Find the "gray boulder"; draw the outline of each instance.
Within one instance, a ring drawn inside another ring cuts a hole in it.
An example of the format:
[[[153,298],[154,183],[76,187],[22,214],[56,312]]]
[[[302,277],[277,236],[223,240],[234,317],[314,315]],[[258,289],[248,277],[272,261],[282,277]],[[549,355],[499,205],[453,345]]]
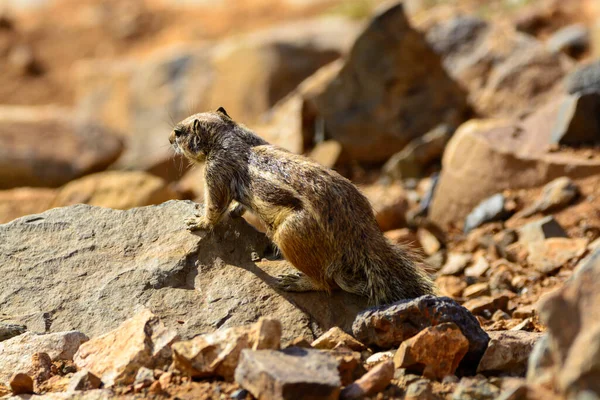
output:
[[[465,92],[445,72],[440,58],[427,43],[424,37],[411,26],[404,12],[403,3],[398,3],[376,14],[355,42],[345,62],[322,91],[307,97],[307,103],[314,108],[315,119],[323,123],[325,137],[340,141],[347,158],[365,162],[383,162],[407,145],[412,139],[422,136],[440,124],[456,126],[465,119],[468,109]]]
[[[30,330],[56,332],[76,329],[91,337],[108,332],[133,315],[136,306],[142,305],[148,308],[170,328],[175,328],[184,339],[219,328],[243,325],[254,322],[261,316],[279,319],[284,326],[283,341],[302,335],[310,337],[335,325],[349,329],[356,313],[366,305],[364,299],[340,292],[329,295],[325,293],[279,293],[272,288],[273,276],[290,270],[284,262],[265,262],[258,266],[251,260],[263,255],[271,245],[264,235],[256,231],[242,219],[226,220],[211,233],[202,231],[192,233],[186,230],[184,220],[197,211],[193,202],[170,201],[159,205],[122,211],[82,205],[54,209],[41,214],[28,216],[0,226],[0,296],[2,311],[0,321],[27,325]]]

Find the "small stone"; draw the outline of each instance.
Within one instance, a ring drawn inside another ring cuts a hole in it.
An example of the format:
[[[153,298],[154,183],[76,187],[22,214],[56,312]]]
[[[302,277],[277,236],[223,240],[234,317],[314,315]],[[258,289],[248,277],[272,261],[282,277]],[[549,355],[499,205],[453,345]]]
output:
[[[512,244],[516,242],[518,238],[516,231],[512,229],[505,229],[500,232],[494,235],[493,240],[496,245],[496,247],[500,256],[506,258],[507,251],[507,247]]]
[[[568,177],[562,177],[556,179],[545,185],[539,197],[532,206],[521,213],[522,216],[527,217],[539,212],[544,212],[554,210],[568,205],[578,196],[579,190],[576,184]]]
[[[271,350],[261,350],[255,351],[247,349],[242,350],[238,366],[235,371],[235,381],[243,388],[249,391],[255,398],[263,399],[338,399],[341,383],[335,358],[330,355],[318,350],[295,348],[289,348],[281,351]]]
[[[510,331],[532,331],[535,327],[533,323],[532,318],[527,318],[520,323],[510,328]]]
[[[549,238],[553,238],[557,237],[566,238],[567,234],[557,221],[552,216],[548,216],[529,223],[523,226],[518,230],[519,242],[527,247],[532,243],[542,241]]]
[[[442,247],[442,245],[435,235],[434,235],[429,231],[421,227],[417,232],[417,236],[420,243],[426,255],[430,256],[438,252]]]
[[[365,362],[366,367],[369,369],[383,362],[394,359],[393,358],[395,353],[395,351],[385,351],[381,352],[378,352],[373,354],[366,359]]]
[[[425,329],[415,336],[403,342],[394,357],[394,365],[398,368],[406,368],[411,369],[417,367],[420,369],[424,367],[422,373],[424,377],[441,380],[446,375],[454,374],[460,362],[467,352],[469,347],[469,342],[464,336],[456,324],[449,322],[444,323]]]
[[[67,392],[68,388],[71,376],[72,375],[65,376],[57,375],[53,375],[47,380],[38,385],[34,384],[34,391],[37,393],[60,392]]]
[[[80,347],[74,359],[78,368],[88,370],[100,378],[107,387],[117,384],[130,384],[134,382],[137,371],[142,367],[152,368],[166,365],[171,357],[170,345],[178,338],[177,332],[167,329],[164,325],[154,314],[147,309],[143,309],[132,318],[124,322],[114,330],[91,340]]]
[[[439,272],[440,275],[457,275],[463,272],[465,268],[472,258],[471,254],[465,253],[449,253],[446,263]]]
[[[148,391],[149,393],[158,394],[159,394],[163,393],[163,389],[161,384],[159,381],[155,381],[149,386]]]
[[[475,315],[479,315],[485,312],[489,313],[490,317],[495,310],[507,310],[509,298],[505,295],[500,295],[496,296],[481,296],[481,297],[469,300],[462,305]]]
[[[514,310],[512,314],[513,317],[519,319],[523,319],[534,316],[536,312],[536,308],[535,305],[524,305],[526,306],[521,306]]]
[[[165,389],[170,385],[173,377],[173,373],[171,372],[166,372],[159,377],[158,380],[160,383],[162,388]]]
[[[141,367],[138,371],[135,378],[134,385],[140,385],[143,387],[147,387],[151,385],[155,380],[154,375],[154,371],[151,369],[145,367]]]
[[[484,256],[480,256],[476,258],[475,262],[472,266],[468,267],[464,270],[465,275],[471,277],[482,277],[487,272],[490,267],[490,264]]]
[[[478,363],[481,356],[487,347],[488,337],[475,317],[469,311],[448,297],[438,297],[427,295],[415,299],[399,301],[393,304],[368,309],[360,313],[356,318],[353,324],[353,333],[355,338],[368,346],[375,346],[381,349],[398,348],[402,342],[414,336],[424,329],[447,322],[451,322],[457,325],[462,333],[469,341],[469,349],[459,367],[459,373],[474,372],[474,368]]]
[[[558,111],[557,119],[553,127],[551,134],[551,143],[566,145],[581,145],[589,143],[593,143],[600,139],[600,118],[598,115],[600,108],[600,93],[592,91],[589,91],[566,96],[560,105]]]
[[[572,260],[577,260],[581,258],[587,250],[588,239],[551,238],[540,242],[532,243],[529,247],[529,254],[527,260],[529,264],[533,265],[536,270],[545,274],[549,274],[554,272]]]
[[[525,264],[528,253],[527,249],[525,244],[517,242],[506,247],[506,260],[516,263],[521,264]]]
[[[311,345],[312,348],[325,350],[328,349],[330,350],[341,345],[349,348],[354,351],[361,351],[365,349],[365,346],[350,335],[345,332],[338,327],[333,327],[314,341]]]
[[[431,400],[435,398],[433,394],[433,390],[432,385],[430,381],[426,379],[419,379],[411,383],[407,386],[404,400]]]
[[[511,316],[509,314],[502,310],[497,310],[492,316],[492,321],[503,321],[510,320],[511,318]]]
[[[0,322],[0,342],[7,340],[24,333],[27,331],[27,327],[23,325],[11,324]]]
[[[6,341],[0,342],[0,383],[8,382],[12,372],[17,371],[29,371],[33,368],[36,361],[32,356],[37,353],[47,353],[53,361],[60,360],[72,360],[80,345],[89,339],[83,333],[75,331],[38,335],[32,332],[27,332]]]
[[[455,298],[460,298],[464,290],[468,285],[463,279],[455,276],[447,275],[449,276],[441,276],[437,278],[435,282],[437,287],[439,291],[441,296],[447,296]]]
[[[455,384],[459,382],[459,378],[455,375],[448,375],[443,378],[442,383],[445,384],[449,383],[451,384]]]
[[[433,255],[428,257],[424,260],[424,264],[436,271],[439,271],[443,266],[446,260],[446,256],[445,251],[439,251]]]
[[[424,378],[419,375],[409,373],[406,369],[402,368],[398,368],[395,370],[394,379],[396,380],[399,387],[406,387],[412,383]]]
[[[237,390],[231,394],[231,398],[235,400],[245,400],[249,394],[249,393],[247,390],[243,389],[239,389]]]
[[[452,396],[452,400],[494,400],[500,395],[500,389],[496,386],[489,383],[485,380],[482,380],[470,378],[462,378]]]
[[[513,288],[518,291],[519,291],[527,287],[527,286],[530,282],[530,279],[523,275],[518,275],[513,277],[510,283]]]
[[[301,336],[292,340],[287,347],[295,347],[308,348],[312,348],[311,343],[308,339],[303,336]]]
[[[338,349],[329,352],[336,360],[338,364],[338,370],[342,385],[343,386],[347,386],[362,376],[366,371],[364,367],[363,368],[361,353],[352,351],[347,348],[343,350]]]
[[[87,370],[84,369],[76,373],[70,378],[68,386],[66,390],[70,392],[77,391],[85,391],[99,388],[101,386],[102,382],[100,378]]]
[[[16,373],[12,375],[9,381],[10,387],[14,395],[29,394],[34,394],[34,382],[32,378],[28,374],[22,373]]]
[[[249,348],[256,350],[263,349],[279,349],[282,329],[280,322],[272,319],[262,318],[254,324],[217,331],[212,333],[198,336],[190,340],[178,342],[172,345],[173,355],[173,368],[191,377],[209,377],[216,376],[229,380],[233,380],[236,367],[242,350]]]
[[[468,299],[472,299],[480,296],[489,295],[490,293],[490,285],[486,282],[479,282],[481,283],[476,283],[467,287],[463,292],[463,297]]]
[[[12,393],[12,392],[9,387],[1,383],[0,384],[0,398],[8,395]]]
[[[505,198],[503,194],[499,193],[488,198],[479,203],[467,217],[466,217],[464,225],[464,232],[469,232],[485,223],[500,220],[505,218],[509,215],[505,207]]]
[[[490,270],[489,283],[490,288],[492,295],[496,295],[501,294],[508,291],[512,291],[514,289],[511,285],[512,279],[514,278],[515,272],[509,264],[500,263],[502,264],[497,264]]]
[[[356,381],[342,390],[340,397],[342,399],[361,399],[365,397],[372,396],[384,390],[390,383],[394,376],[394,363],[391,361],[386,361],[376,366]]]
[[[514,376],[524,376],[527,369],[527,363],[532,350],[537,341],[542,337],[542,333],[519,331],[499,331],[495,332],[489,332],[490,340],[488,347],[484,355],[479,364],[477,371],[479,373],[509,373]]]
[[[32,377],[34,381],[34,388],[36,388],[45,381],[51,377],[52,373],[52,361],[50,357],[47,353],[41,352],[39,353],[35,353],[31,358],[31,367],[29,373]]]

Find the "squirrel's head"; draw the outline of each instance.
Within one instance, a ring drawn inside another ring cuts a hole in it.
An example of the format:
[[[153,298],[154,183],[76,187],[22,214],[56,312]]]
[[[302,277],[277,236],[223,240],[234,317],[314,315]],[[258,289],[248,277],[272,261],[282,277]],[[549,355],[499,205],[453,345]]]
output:
[[[229,116],[222,106],[214,112],[208,112],[195,114],[176,124],[169,136],[169,140],[176,153],[182,154],[192,161],[200,162],[205,160],[211,150],[218,142],[219,136],[230,129],[235,123]]]

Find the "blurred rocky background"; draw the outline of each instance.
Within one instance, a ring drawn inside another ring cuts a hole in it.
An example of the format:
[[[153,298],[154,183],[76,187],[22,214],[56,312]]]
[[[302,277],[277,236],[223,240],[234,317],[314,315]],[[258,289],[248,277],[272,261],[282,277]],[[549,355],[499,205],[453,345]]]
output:
[[[211,0],[0,0],[0,397],[39,395],[51,398],[171,397],[176,398],[269,398],[528,399],[600,399],[600,1],[589,0]],[[422,298],[364,313],[365,301],[343,293],[288,294],[275,291],[270,284],[282,268],[255,217],[227,222],[212,235],[191,235],[182,224],[203,196],[203,170],[174,155],[167,139],[173,124],[193,113],[220,108],[273,144],[307,156],[353,180],[371,201],[381,228],[390,240],[414,249],[446,298]]]

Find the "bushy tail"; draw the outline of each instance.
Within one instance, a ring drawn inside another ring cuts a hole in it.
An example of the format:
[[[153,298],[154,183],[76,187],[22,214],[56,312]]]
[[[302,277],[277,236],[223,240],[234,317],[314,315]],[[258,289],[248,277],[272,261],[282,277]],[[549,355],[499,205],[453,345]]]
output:
[[[418,261],[417,257],[399,246],[389,243],[390,251],[385,251],[386,257],[371,257],[369,270],[366,271],[367,279],[367,290],[369,301],[373,305],[379,305],[392,303],[404,299],[409,299],[418,297],[428,294],[436,294],[435,286],[432,280],[425,271],[418,266]]]

